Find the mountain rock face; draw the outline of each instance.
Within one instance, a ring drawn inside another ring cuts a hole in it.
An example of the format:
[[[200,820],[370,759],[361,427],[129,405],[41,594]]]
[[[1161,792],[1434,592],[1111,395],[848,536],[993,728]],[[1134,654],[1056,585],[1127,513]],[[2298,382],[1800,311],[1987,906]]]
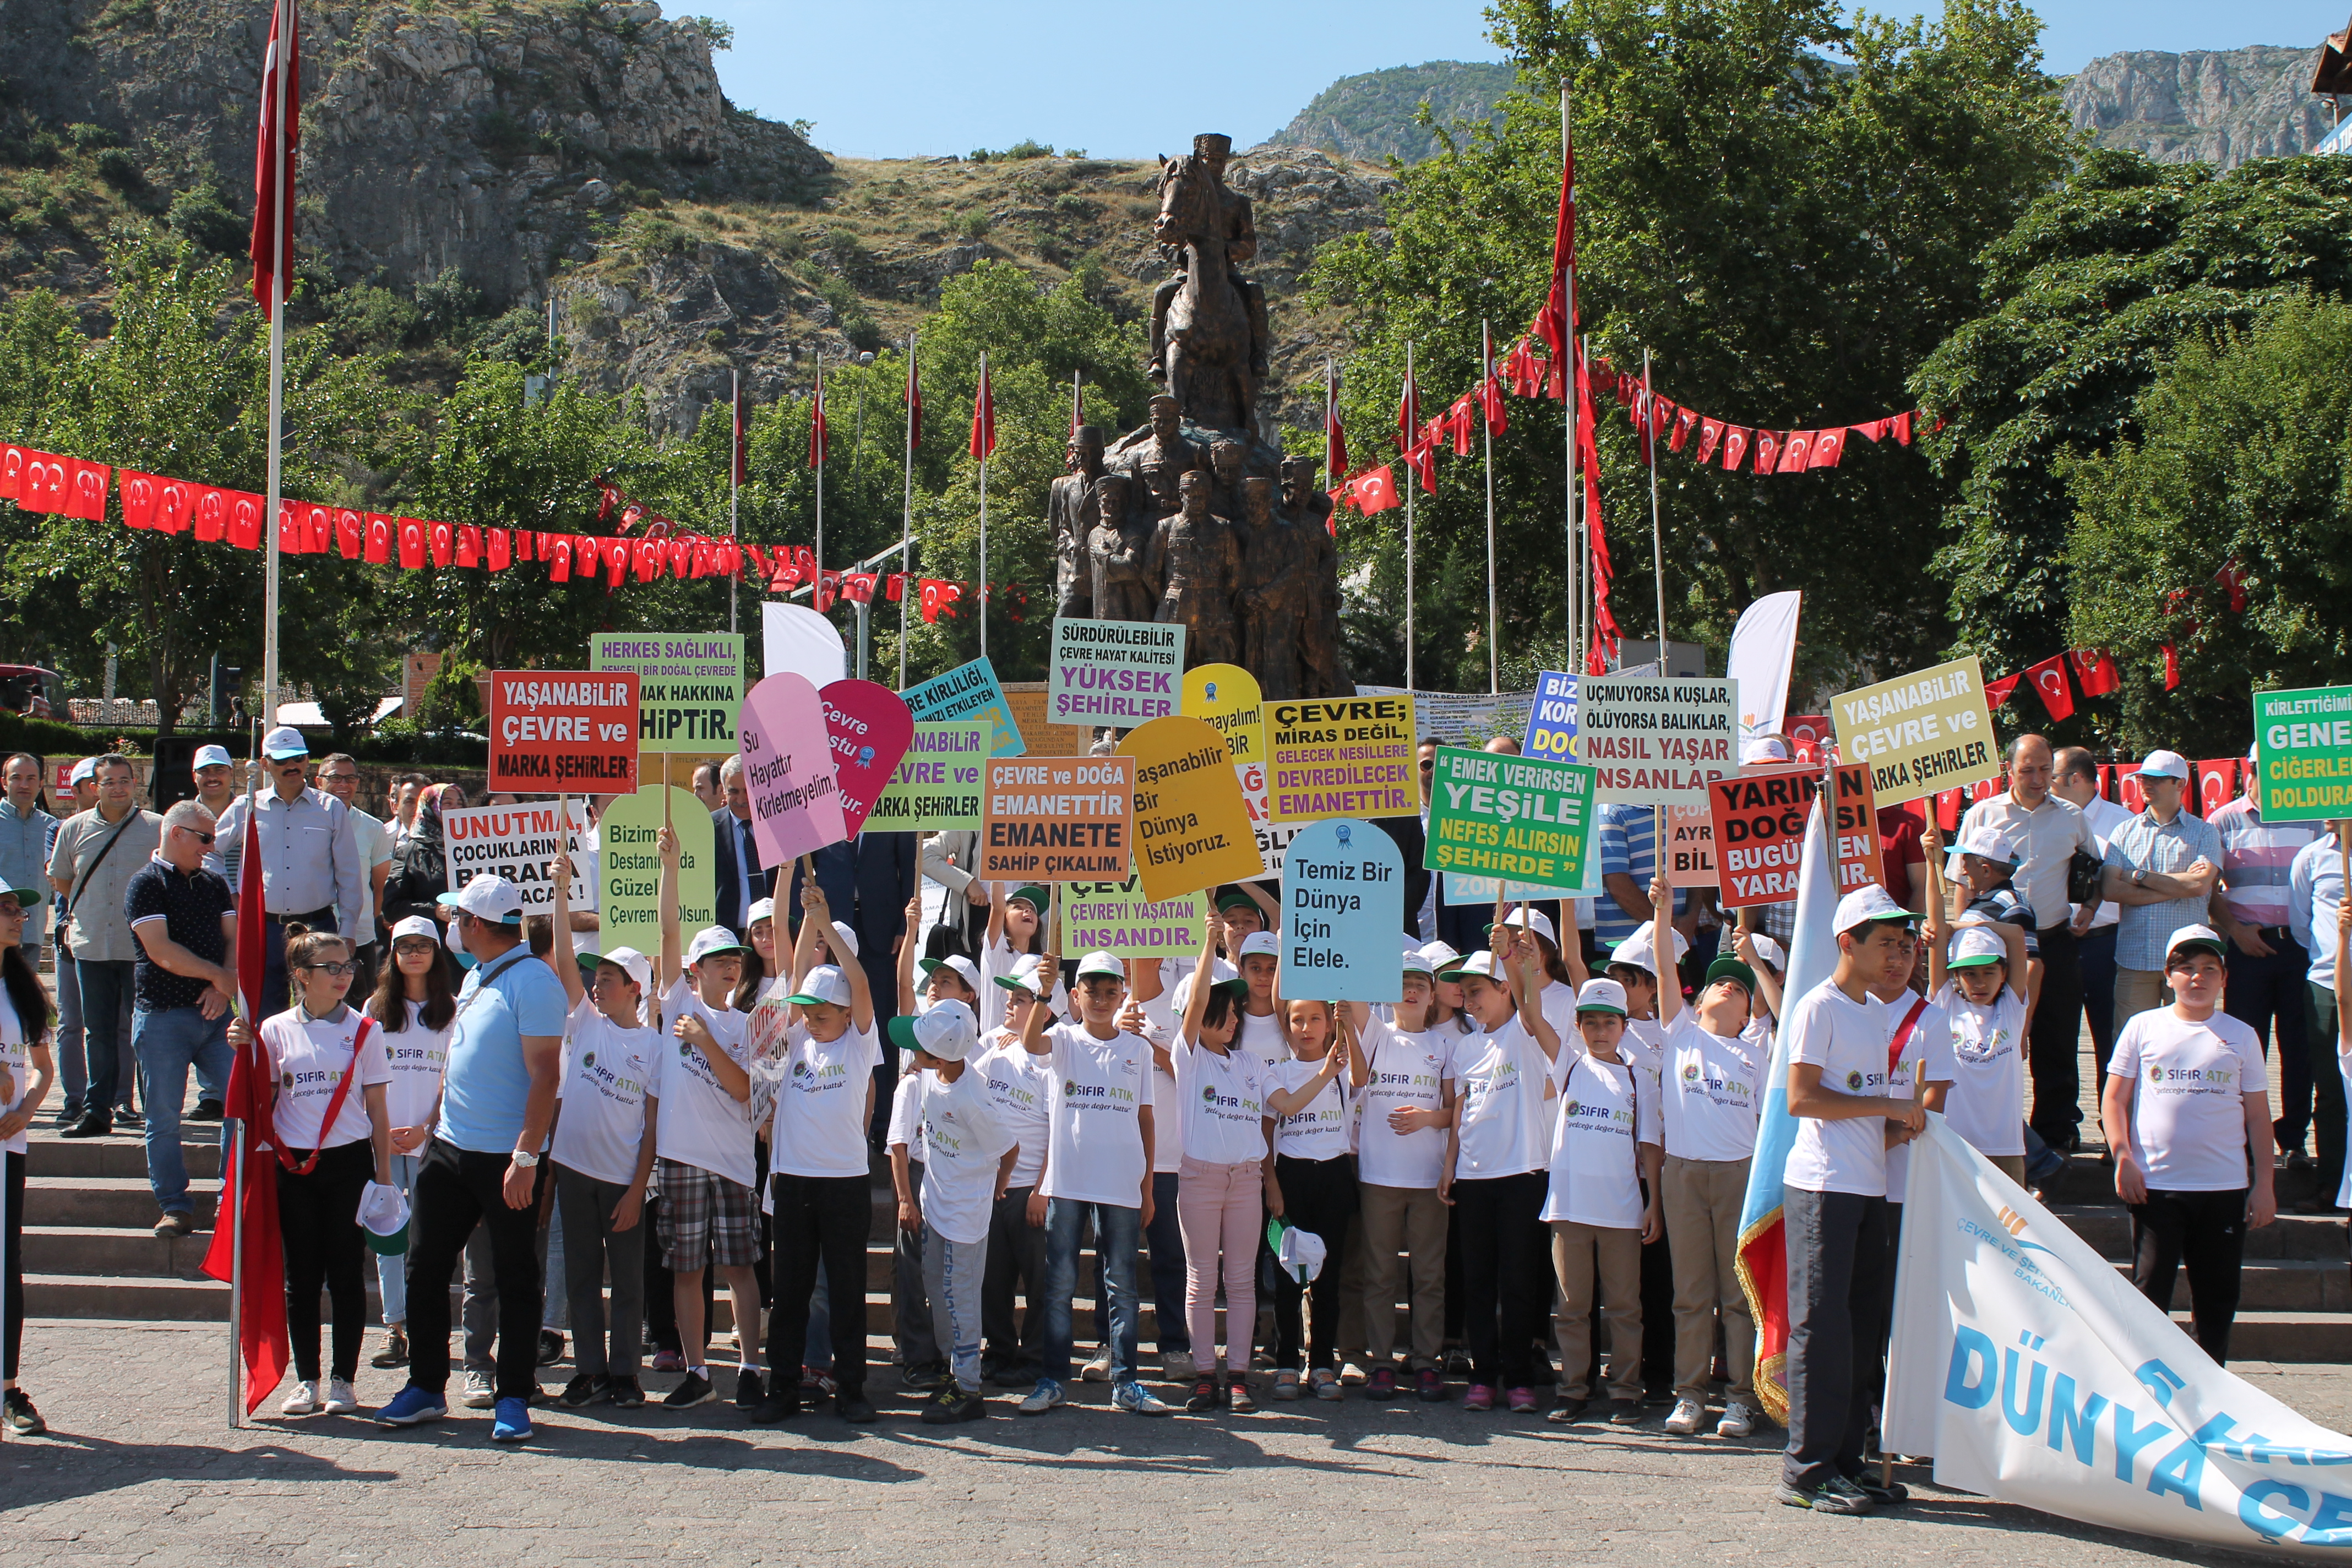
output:
[[[1499,120],[1495,105],[1517,82],[1517,67],[1504,62],[1436,61],[1342,78],[1317,95],[1293,121],[1262,145],[1269,147],[1315,148],[1353,160],[1382,164],[1392,155],[1406,164],[1423,161],[1442,150],[1436,135],[1415,121],[1418,109],[1425,100],[1439,123]]]
[[[2333,122],[2329,101],[2307,91],[2317,51],[2313,47],[2256,46],[2230,51],[2125,52],[2096,58],[2066,83],[2063,103],[2075,128],[2094,132],[2103,145],[2137,151],[2162,163],[2208,162],[2226,170],[2250,158],[2305,154],[2327,134]]]

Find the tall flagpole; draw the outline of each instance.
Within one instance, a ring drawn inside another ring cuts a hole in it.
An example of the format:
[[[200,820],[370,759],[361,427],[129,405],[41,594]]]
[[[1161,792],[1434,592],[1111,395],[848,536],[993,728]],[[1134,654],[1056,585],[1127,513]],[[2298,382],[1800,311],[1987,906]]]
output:
[[[819,583],[812,587],[812,605],[815,604],[821,587],[824,533],[823,507],[823,479],[826,442],[815,441],[816,460],[814,466],[814,553]],[[823,405],[822,352],[820,348],[816,353],[816,382],[813,420],[822,415]]]
[[[1642,447],[1648,458],[1653,518],[1653,551],[1657,616],[1659,674],[1663,679],[1667,673],[1665,595],[1663,555],[1661,514],[1657,484],[1654,401],[1651,387],[1651,354],[1644,349]]]
[[[1566,626],[1570,672],[1582,674],[1585,620],[1580,591],[1580,557],[1578,524],[1579,496],[1577,454],[1580,406],[1576,384],[1576,350],[1575,268],[1571,258],[1566,271],[1566,319],[1560,323],[1561,351],[1568,363],[1562,369],[1567,487],[1565,522],[1567,535]],[[1560,89],[1560,124],[1562,142],[1563,178],[1567,178],[1570,154],[1570,91],[1564,78]]]
[[[730,482],[730,539],[740,539],[740,496],[744,434],[740,391],[740,371],[730,371],[732,430],[729,460]],[[736,576],[730,574],[729,580],[730,632],[732,636],[738,629],[738,584]]]
[[[916,416],[915,405],[917,334],[910,331],[908,342],[908,385],[904,475],[904,510],[902,519],[902,542],[899,562],[898,689],[904,689],[907,684],[907,605],[914,591],[911,571],[911,528]]]
[[[979,648],[982,658],[987,658],[988,607],[989,591],[987,529],[987,492],[988,452],[984,450],[980,458],[979,478]],[[992,403],[992,392],[988,384],[987,353],[983,349],[980,356],[982,393]],[[989,410],[991,441],[986,445],[992,446],[992,410]]]
[[[1494,488],[1492,464],[1492,420],[1487,409],[1488,384],[1493,375],[1491,327],[1482,320],[1482,375],[1477,395],[1484,437],[1484,463],[1485,468],[1488,631],[1491,694],[1499,692],[1499,624],[1497,599]]]
[[[288,260],[287,208],[287,132],[288,61],[294,39],[290,0],[274,0],[272,59],[273,123],[272,270],[268,367],[267,490],[264,516],[265,547],[265,647],[261,710],[266,726],[276,724],[279,673],[279,512],[282,488],[283,321]]]
[[[1407,459],[1405,479],[1406,588],[1405,623],[1407,690],[1417,689],[1415,676],[1415,542],[1414,495],[1418,476],[1411,460]],[[1411,339],[1407,342],[1406,387],[1416,428],[1405,435],[1409,444],[1417,433],[1419,407],[1414,379],[1414,347]]]
[[[1586,489],[1579,489],[1581,521],[1579,531],[1580,557],[1583,592],[1580,605],[1581,649],[1588,663],[1596,656],[1597,625],[1594,606],[1597,588],[1597,569],[1591,546],[1591,497]],[[1570,369],[1588,368],[1591,360],[1589,340],[1575,339]],[[1571,385],[1570,394],[1573,403],[1570,422],[1580,429],[1582,393]],[[1597,473],[1586,481],[1588,486],[1597,482]]]

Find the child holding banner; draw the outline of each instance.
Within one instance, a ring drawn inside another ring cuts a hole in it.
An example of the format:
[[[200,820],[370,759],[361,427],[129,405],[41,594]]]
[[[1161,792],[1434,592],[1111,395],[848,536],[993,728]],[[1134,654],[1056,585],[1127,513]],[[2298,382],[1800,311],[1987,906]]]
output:
[[[1455,1206],[1463,1253],[1465,1339],[1474,1364],[1465,1408],[1492,1410],[1499,1385],[1513,1411],[1533,1411],[1532,1340],[1521,1331],[1527,1304],[1541,1291],[1536,1239],[1546,1194],[1554,1088],[1550,1071],[1563,1047],[1537,1000],[1540,953],[1532,932],[1497,925],[1491,935],[1496,946],[1440,974],[1462,984],[1472,1029],[1454,1047],[1459,1099],[1440,1182],[1440,1199]],[[1510,1332],[1498,1331],[1498,1310],[1508,1306],[1514,1320]]]
[[[1361,1247],[1369,1254],[1362,1303],[1366,1321],[1367,1398],[1395,1398],[1400,1385],[1393,1361],[1400,1248],[1408,1253],[1411,1274],[1411,1335],[1407,1371],[1424,1402],[1442,1401],[1448,1210],[1438,1191],[1454,1109],[1452,1012],[1437,1000],[1434,964],[1427,948],[1402,954],[1402,997],[1383,1021],[1368,1003],[1344,1004],[1358,1031],[1366,1076],[1354,1123]]]
[[[1201,953],[1171,1050],[1176,1105],[1181,1106],[1178,1201],[1186,1276],[1184,1304],[1195,1363],[1194,1387],[1185,1409],[1199,1413],[1223,1404],[1238,1414],[1255,1410],[1248,1373],[1256,1321],[1256,1271],[1261,1218],[1265,1211],[1268,1144],[1265,1072],[1254,1056],[1234,1048],[1246,982],[1215,978],[1215,933],[1213,925]],[[1220,1276],[1225,1291],[1227,1342],[1223,1377],[1216,1373],[1215,1301]]]
[[[1041,1005],[1042,960],[1032,956],[995,984],[1006,991],[1006,1026],[989,1034],[973,1066],[989,1085],[1001,1123],[1017,1149],[1013,1172],[992,1207],[982,1298],[984,1376],[1000,1386],[1033,1385],[1041,1373],[1045,1318],[1044,1311],[1046,1201],[1037,1189],[1046,1165],[1051,1062],[1024,1049],[1019,1036],[1032,1007]],[[1014,1300],[1016,1280],[1026,1301],[1016,1328]]]
[[[992,1033],[1005,1024],[1005,993],[992,983],[1000,976],[1012,974],[1022,957],[1037,954],[1048,946],[1041,929],[1043,916],[1049,904],[1049,896],[1042,887],[1025,886],[1007,891],[1002,884],[992,884],[990,916],[974,984],[976,994],[973,1002],[980,1013],[983,1035]],[[1053,934],[1053,945],[1058,945],[1059,932]],[[927,971],[935,972],[935,965],[926,963]]]

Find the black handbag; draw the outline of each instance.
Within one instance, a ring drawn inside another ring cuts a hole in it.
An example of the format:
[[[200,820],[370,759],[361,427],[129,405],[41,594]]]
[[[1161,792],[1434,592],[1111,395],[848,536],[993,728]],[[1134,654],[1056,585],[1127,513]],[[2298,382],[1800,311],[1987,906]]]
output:
[[[2070,902],[2077,905],[2095,901],[2103,880],[2104,864],[2098,858],[2078,848],[2072,852],[2067,869],[2067,896]]]

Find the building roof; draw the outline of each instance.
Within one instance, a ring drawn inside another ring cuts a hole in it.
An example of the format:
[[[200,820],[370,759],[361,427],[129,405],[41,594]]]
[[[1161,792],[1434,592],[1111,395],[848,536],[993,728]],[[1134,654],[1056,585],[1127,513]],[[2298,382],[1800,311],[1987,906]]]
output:
[[[2329,37],[2323,44],[2310,90],[2315,94],[2332,95],[2352,95],[2352,22],[2347,22],[2346,28]]]

